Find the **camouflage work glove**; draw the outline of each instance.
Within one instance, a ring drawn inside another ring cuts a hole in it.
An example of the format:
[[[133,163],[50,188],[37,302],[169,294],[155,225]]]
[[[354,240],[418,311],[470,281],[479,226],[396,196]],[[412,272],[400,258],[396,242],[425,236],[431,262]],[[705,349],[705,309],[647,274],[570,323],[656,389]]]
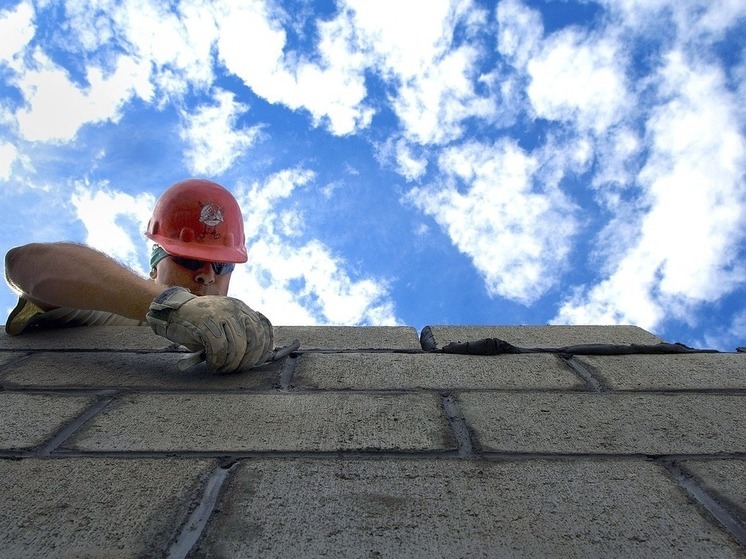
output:
[[[156,334],[183,345],[193,351],[203,351],[209,370],[215,373],[231,373],[263,363],[272,356],[273,342],[273,329],[268,319],[250,308],[240,300],[223,296],[195,296],[182,287],[170,287],[154,299],[147,314],[147,321]]]

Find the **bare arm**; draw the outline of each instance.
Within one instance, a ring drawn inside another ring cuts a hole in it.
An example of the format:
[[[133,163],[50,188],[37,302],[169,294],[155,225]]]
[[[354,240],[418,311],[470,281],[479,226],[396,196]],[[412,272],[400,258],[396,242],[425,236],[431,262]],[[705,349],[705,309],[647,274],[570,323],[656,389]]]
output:
[[[107,311],[144,322],[151,301],[167,287],[143,278],[104,254],[86,246],[72,243],[35,243],[11,249],[6,255],[5,262],[6,279],[11,287],[22,293],[45,309],[60,307]]]

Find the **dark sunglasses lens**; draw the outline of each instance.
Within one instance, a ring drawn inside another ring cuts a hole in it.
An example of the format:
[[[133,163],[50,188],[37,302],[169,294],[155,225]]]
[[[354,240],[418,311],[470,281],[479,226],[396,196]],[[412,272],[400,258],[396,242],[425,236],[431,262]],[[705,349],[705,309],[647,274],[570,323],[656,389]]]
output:
[[[213,262],[212,265],[214,272],[218,275],[225,275],[230,273],[235,269],[235,264],[231,263],[223,263]]]
[[[172,256],[172,260],[179,265],[191,271],[195,271],[204,266],[204,262],[199,260],[184,258],[180,257]]]
[[[179,265],[191,271],[195,271],[201,268],[205,265],[204,261],[173,256],[172,255],[172,260]],[[225,275],[230,273],[235,269],[235,264],[231,263],[225,263],[213,262],[212,267],[216,275]]]

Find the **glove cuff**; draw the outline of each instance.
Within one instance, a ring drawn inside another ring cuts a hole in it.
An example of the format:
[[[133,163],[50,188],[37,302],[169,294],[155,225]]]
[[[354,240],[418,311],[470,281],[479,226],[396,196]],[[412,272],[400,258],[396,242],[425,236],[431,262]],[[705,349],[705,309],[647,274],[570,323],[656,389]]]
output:
[[[173,312],[192,299],[196,298],[196,296],[183,287],[170,287],[159,294],[153,301],[146,316],[146,320],[156,334],[166,337],[167,328],[170,321],[170,317]]]
[[[190,300],[197,297],[188,290],[182,287],[172,286],[160,293],[153,301],[150,306],[150,310],[177,309]]]

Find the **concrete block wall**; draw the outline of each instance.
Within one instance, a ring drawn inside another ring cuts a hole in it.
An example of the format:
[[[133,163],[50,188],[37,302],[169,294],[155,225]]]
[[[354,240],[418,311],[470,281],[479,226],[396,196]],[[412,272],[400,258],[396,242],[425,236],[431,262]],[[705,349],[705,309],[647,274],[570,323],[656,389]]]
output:
[[[480,357],[423,352],[415,328],[275,327],[278,345],[299,338],[302,348],[283,361],[237,375],[211,376],[202,365],[181,373],[176,366],[181,351],[145,328],[103,327],[69,329],[0,340],[0,554],[4,557],[505,557],[746,557],[746,353],[587,356],[544,353]],[[559,347],[583,343],[654,344],[662,340],[635,327],[434,327],[430,329],[437,346],[494,336],[523,347]]]

